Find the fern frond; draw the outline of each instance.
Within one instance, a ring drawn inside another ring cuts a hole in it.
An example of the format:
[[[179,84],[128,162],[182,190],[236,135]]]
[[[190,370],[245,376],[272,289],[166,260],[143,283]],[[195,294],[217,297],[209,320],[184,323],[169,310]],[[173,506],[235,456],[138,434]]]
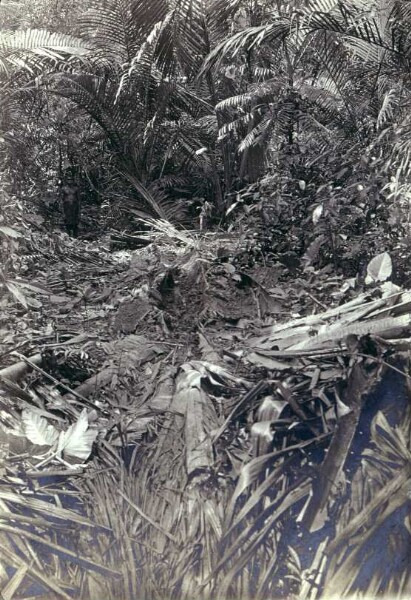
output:
[[[216,136],[218,132],[218,123],[215,114],[209,114],[197,120],[199,126],[205,131],[206,135],[212,136]]]
[[[253,69],[253,75],[259,80],[267,80],[265,79],[272,78],[275,74],[276,76],[276,71],[272,68],[256,66],[254,66]]]

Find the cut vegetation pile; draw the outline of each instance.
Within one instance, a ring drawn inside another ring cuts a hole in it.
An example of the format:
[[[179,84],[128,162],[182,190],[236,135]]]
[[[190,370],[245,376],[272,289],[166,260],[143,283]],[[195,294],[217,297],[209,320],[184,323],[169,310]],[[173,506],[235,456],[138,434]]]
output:
[[[301,294],[288,297],[275,266],[258,279],[255,273],[238,270],[222,256],[236,248],[233,237],[203,239],[186,234],[176,240],[169,229],[151,246],[132,255],[101,258],[96,268],[102,274],[94,283],[66,258],[64,292],[47,291],[47,269],[24,289],[42,290],[41,303],[59,316],[66,313],[77,327],[50,331],[47,343],[34,339],[25,345],[24,355],[5,345],[3,359],[9,363],[1,372],[1,524],[2,563],[0,574],[3,598],[24,597],[41,593],[43,597],[128,599],[143,598],[317,598],[360,593],[371,595],[383,592],[405,597],[411,595],[411,574],[406,560],[411,526],[409,518],[411,445],[408,363],[411,293],[386,281],[344,302],[353,290],[341,280],[325,285],[320,299],[312,297],[309,281],[300,279]],[[297,309],[302,296],[314,298],[305,315],[286,321],[282,316],[287,301]],[[31,312],[30,325],[39,335],[48,328]],[[333,308],[317,310],[333,297]],[[378,554],[383,535],[384,555]]]

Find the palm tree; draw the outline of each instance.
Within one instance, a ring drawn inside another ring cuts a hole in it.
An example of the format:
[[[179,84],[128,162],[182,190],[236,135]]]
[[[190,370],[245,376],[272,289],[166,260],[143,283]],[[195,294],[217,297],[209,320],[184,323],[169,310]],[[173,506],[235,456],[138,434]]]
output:
[[[213,108],[202,85],[194,85],[194,78],[209,49],[205,36],[207,15],[204,4],[200,1],[174,2],[158,0],[149,6],[143,1],[124,0],[120,2],[110,0],[102,6],[94,2],[79,22],[85,37],[93,46],[94,71],[90,73],[60,73],[49,79],[54,93],[62,95],[82,108],[104,132],[120,173],[137,191],[148,210],[163,218],[171,214],[164,210],[164,193],[159,195],[159,178],[181,177],[177,167],[179,159],[193,171],[199,171],[210,180],[219,206],[223,203],[216,153],[213,143],[217,129],[211,124]]]
[[[239,149],[244,152],[251,147],[261,146],[266,148],[273,138],[280,144],[282,139],[293,145],[307,120],[312,124],[319,120],[318,135],[324,135],[324,126],[338,127],[348,136],[369,141],[371,123],[382,125],[389,114],[391,123],[395,117],[404,118],[402,141],[396,144],[397,150],[403,152],[407,143],[404,128],[409,128],[409,118],[401,97],[409,95],[409,70],[410,64],[409,39],[410,12],[406,2],[386,0],[365,3],[361,1],[337,2],[330,0],[316,0],[304,3],[275,2],[270,20],[258,25],[251,25],[224,40],[209,54],[203,69],[205,74],[234,55],[246,56],[253,51],[266,61],[266,69],[260,68],[259,79],[249,85],[243,93],[225,99],[217,105],[217,110],[225,115],[225,123],[219,135],[224,136],[231,132],[239,132],[242,138]],[[247,128],[244,136],[244,124]]]
[[[106,138],[106,151],[111,156],[110,163],[116,165],[116,176],[136,191],[143,210],[163,218],[170,215],[167,197],[173,179],[182,181],[178,165],[182,164],[198,188],[198,195],[210,194],[221,207],[223,194],[219,174],[219,160],[213,145],[217,135],[212,116],[213,108],[202,87],[191,83],[209,49],[204,38],[206,12],[202,2],[169,2],[161,0],[150,5],[132,0],[119,2],[91,3],[77,25],[84,38],[78,39],[34,31],[3,34],[3,71],[11,61],[17,67],[23,59],[25,69],[37,74],[44,69],[35,87],[24,80],[25,88],[18,86],[18,102],[27,110],[27,98],[36,92],[46,94],[40,104],[50,106],[47,98],[51,94],[67,99],[66,110],[72,105],[78,106]],[[71,45],[79,57],[87,57],[89,63],[81,65],[64,61],[65,56],[73,56]],[[171,213],[176,212],[176,206],[171,203]],[[57,102],[59,112],[64,107]]]

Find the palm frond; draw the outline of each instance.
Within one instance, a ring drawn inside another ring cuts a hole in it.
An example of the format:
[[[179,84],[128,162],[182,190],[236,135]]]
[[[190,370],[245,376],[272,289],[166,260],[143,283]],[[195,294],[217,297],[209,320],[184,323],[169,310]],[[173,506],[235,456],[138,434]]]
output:
[[[214,67],[218,67],[223,59],[226,57],[235,55],[242,50],[249,50],[253,47],[269,41],[274,49],[280,46],[284,40],[290,33],[290,25],[287,19],[279,18],[270,24],[262,26],[248,28],[235,34],[222,42],[208,55],[200,72],[200,76]]]
[[[250,123],[253,118],[251,113],[247,113],[230,122],[225,124],[220,128],[218,136],[219,136],[219,140],[223,139],[227,135],[230,133],[234,133],[239,132],[241,127]]]
[[[350,43],[355,45],[364,51],[364,47],[363,43],[401,55],[406,56],[409,51],[406,41],[407,35],[398,26],[398,21],[395,19],[392,27],[389,16],[383,11],[379,11],[373,16],[366,14],[362,14],[358,9],[351,7],[351,10],[343,3],[339,3],[339,14],[335,12],[331,13],[314,12],[310,17],[310,26],[313,30],[318,29],[343,35]]]
[[[226,27],[229,20],[232,19],[235,14],[241,6],[243,0],[214,0],[210,3],[209,12],[209,19],[210,25],[219,28],[223,23]]]
[[[173,9],[171,3],[164,0],[155,0],[152,2],[148,3],[143,0],[128,0],[129,7],[133,19],[142,31],[146,31],[149,30],[157,23],[164,20],[168,12]]]
[[[261,509],[260,513],[252,525],[244,528],[241,533],[236,532],[235,536],[230,536],[222,541],[225,553],[215,568],[215,574],[224,568],[225,574],[219,586],[222,597],[227,597],[229,588],[237,574],[242,571],[247,564],[255,558],[261,559],[260,549],[265,555],[265,562],[267,558],[267,545],[264,553],[264,546],[270,538],[275,536],[276,525],[292,508],[309,494],[310,484],[308,479],[304,478],[288,488],[283,494],[279,493],[275,499],[268,503],[266,509]]]
[[[340,4],[339,0],[310,0],[302,6],[302,10],[309,15],[316,12],[328,13],[336,9]]]
[[[411,24],[411,6],[409,3],[405,2],[399,2],[395,4],[395,13],[399,20],[402,20],[409,24],[410,22]]]
[[[25,68],[33,72],[46,65],[55,65],[72,57],[85,58],[89,53],[90,49],[84,41],[78,38],[64,34],[56,33],[51,33],[45,30],[19,30],[12,32],[4,31],[0,33],[0,72],[7,73],[15,68]]]
[[[173,105],[183,110],[192,116],[198,118],[200,114],[207,113],[209,116],[213,111],[213,105],[206,100],[206,91],[203,86],[195,86],[188,82],[187,81],[184,85],[177,81],[174,86],[175,92],[171,100]]]
[[[129,93],[129,88],[131,84],[131,80],[134,79],[138,82],[138,86],[146,90],[153,75],[154,57],[155,45],[161,30],[161,23],[156,24],[138,50],[137,54],[132,59],[127,69],[122,75],[117,93],[117,98],[125,88]]]
[[[111,109],[114,104],[115,94],[115,88],[110,89],[109,83],[97,77],[85,74],[79,75],[64,75],[58,74],[49,79],[54,85],[53,90],[56,94],[67,98],[87,112],[100,126],[107,134],[114,144],[119,144],[119,133],[115,125],[115,116]]]
[[[381,129],[387,121],[392,119],[394,114],[395,109],[398,104],[398,97],[396,89],[390,89],[384,96],[382,104],[380,110],[378,114],[376,123],[377,129]]]
[[[285,76],[280,74],[276,78],[272,78],[250,85],[247,92],[231,97],[229,97],[219,102],[216,106],[216,110],[223,110],[229,108],[235,108],[239,107],[243,108],[247,108],[252,105],[276,102],[281,92],[287,88],[287,80]]]
[[[175,21],[176,15],[171,11],[162,22],[155,50],[155,61],[158,68],[164,77],[168,78],[172,77],[175,71],[176,64],[175,61],[175,33],[176,25]]]
[[[180,148],[185,156],[186,160],[200,168],[204,171],[210,170],[211,166],[210,160],[206,152],[199,153],[200,147],[198,140],[187,131],[180,130],[179,134],[176,140],[175,150],[176,149]]]
[[[142,23],[135,18],[134,12],[138,3],[127,0],[108,0],[102,3],[97,0],[91,0],[88,8],[81,17],[79,21],[79,27],[86,37],[94,42],[93,43],[106,58],[120,64],[131,61],[136,54],[142,40],[141,33]]]
[[[238,147],[238,151],[241,152],[245,151],[248,148],[255,145],[260,144],[267,138],[271,131],[275,128],[276,124],[273,118],[272,114],[269,113],[264,115],[260,122],[247,134]]]
[[[303,100],[309,105],[318,105],[322,114],[328,119],[333,118],[337,119],[341,113],[343,102],[335,86],[332,85],[332,80],[324,80],[324,87],[322,87],[323,80],[319,80],[317,86],[303,83],[298,86]],[[327,83],[328,85],[328,89],[326,89]]]
[[[252,92],[247,92],[235,96],[229,97],[219,102],[216,106],[216,110],[223,110],[227,108],[250,107],[252,100]]]
[[[409,478],[408,467],[410,459],[409,440],[409,410],[402,427],[392,428],[382,412],[377,413],[371,425],[371,446],[363,452],[363,460],[353,479],[352,493],[336,522],[337,526],[336,536],[328,546],[327,553],[333,557],[349,539],[355,539],[355,544],[337,560],[331,560],[325,583],[324,594],[349,594],[356,591],[356,580],[360,571],[359,555],[370,561],[377,560],[369,546],[373,536],[393,514],[408,503],[405,490]],[[379,593],[386,592],[391,583],[387,577],[391,568],[391,561],[384,561],[390,567],[385,569],[382,563],[378,571],[373,565],[375,582],[370,584],[369,592],[378,584]],[[397,573],[395,590],[400,596],[401,590],[400,581],[405,584],[409,575],[400,565]],[[408,543],[404,540],[401,544],[397,530],[394,535],[399,544],[394,552],[402,554],[401,546]],[[364,533],[357,537],[359,529]],[[388,546],[392,536],[388,535]]]
[[[357,129],[357,123],[356,112],[353,105],[350,90],[352,75],[352,70],[348,69],[349,59],[345,46],[334,32],[322,31],[316,34],[315,53],[320,63],[321,71],[321,76],[319,79],[319,87],[339,96],[346,109],[348,116]]]
[[[201,0],[178,0],[176,3],[178,7],[178,26],[176,32],[176,54],[179,64],[186,75],[190,77],[196,74],[208,51],[207,38],[208,40],[208,31],[206,21],[206,8],[205,3]]]

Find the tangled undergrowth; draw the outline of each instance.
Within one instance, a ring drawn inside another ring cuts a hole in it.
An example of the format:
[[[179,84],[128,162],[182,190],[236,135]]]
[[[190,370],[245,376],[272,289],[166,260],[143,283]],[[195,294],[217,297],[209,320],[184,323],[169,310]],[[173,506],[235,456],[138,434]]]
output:
[[[408,566],[398,558],[406,556],[409,539],[409,468],[411,447],[407,357],[411,293],[383,279],[389,278],[389,254],[382,255],[368,265],[369,285],[323,272],[298,271],[281,263],[249,265],[237,260],[243,242],[236,233],[181,232],[165,222],[158,223],[145,249],[110,253],[101,243],[74,241],[62,234],[27,233],[22,228],[1,230],[10,252],[22,251],[22,275],[4,276],[1,303],[8,320],[2,319],[1,421],[2,589],[4,598],[25,597],[38,593],[50,598],[308,598],[384,593],[407,597],[411,584]],[[388,536],[383,556],[377,552],[380,536]]]

